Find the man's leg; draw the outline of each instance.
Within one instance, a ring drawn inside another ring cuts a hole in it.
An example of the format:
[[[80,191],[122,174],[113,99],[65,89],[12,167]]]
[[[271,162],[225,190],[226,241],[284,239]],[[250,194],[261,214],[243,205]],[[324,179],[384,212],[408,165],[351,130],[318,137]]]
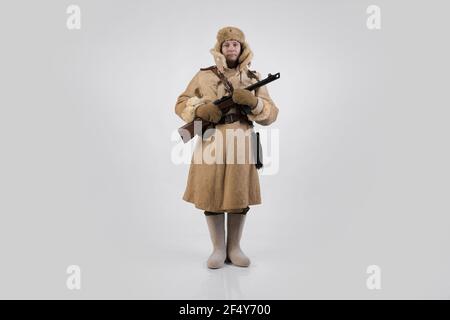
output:
[[[209,231],[213,247],[213,251],[207,261],[207,266],[214,269],[222,267],[226,258],[225,230],[225,213],[213,212],[205,211],[204,213],[206,218]]]
[[[227,216],[227,258],[234,264],[238,266],[246,267],[250,265],[250,260],[242,251],[240,247],[240,242],[246,217],[246,215],[250,208],[246,207],[247,208],[236,210],[229,210]]]

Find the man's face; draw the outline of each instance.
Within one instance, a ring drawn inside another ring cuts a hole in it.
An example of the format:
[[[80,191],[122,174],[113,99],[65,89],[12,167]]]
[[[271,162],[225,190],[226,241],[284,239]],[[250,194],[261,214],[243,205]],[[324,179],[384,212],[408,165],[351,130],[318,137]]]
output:
[[[233,62],[238,60],[241,50],[241,43],[235,40],[228,40],[223,42],[222,47],[222,53],[225,57],[227,61],[231,61]]]

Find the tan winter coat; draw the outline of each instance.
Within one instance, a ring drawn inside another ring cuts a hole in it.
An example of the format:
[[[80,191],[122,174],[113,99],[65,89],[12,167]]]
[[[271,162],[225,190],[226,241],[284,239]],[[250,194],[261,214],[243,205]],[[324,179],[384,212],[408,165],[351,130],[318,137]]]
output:
[[[238,121],[230,124],[217,124],[212,136],[202,139],[198,138],[192,158],[186,188],[183,199],[194,204],[196,208],[207,211],[220,212],[245,208],[250,205],[261,204],[261,199],[258,172],[255,166],[250,146],[250,135],[245,135],[245,145],[237,143],[237,137],[227,138],[225,129],[241,129],[247,133],[254,129],[247,124]],[[176,114],[186,122],[190,122],[194,119],[196,107],[207,101],[213,101],[227,94],[223,85],[215,74],[210,70],[197,72],[183,93],[178,97],[175,108]],[[220,44],[216,43],[215,47],[210,51],[214,58],[216,66],[222,71],[235,88],[244,88],[258,80],[249,76],[248,71],[253,54],[246,42],[242,44],[242,52],[239,58],[240,63],[237,68],[231,69],[227,67],[225,56],[220,51]],[[277,119],[278,109],[270,97],[266,85],[253,92],[258,98],[258,104],[252,114],[248,115],[248,119],[264,126],[270,125]],[[211,163],[210,158],[205,159],[205,150],[209,151],[208,155],[212,155],[223,161],[219,163]],[[245,156],[245,162],[236,163],[239,152]],[[233,164],[226,160],[229,152],[233,152]],[[223,139],[216,138],[218,129],[222,135]],[[228,113],[236,112],[233,107]],[[262,76],[257,72],[258,79]],[[215,143],[220,140],[220,144]]]

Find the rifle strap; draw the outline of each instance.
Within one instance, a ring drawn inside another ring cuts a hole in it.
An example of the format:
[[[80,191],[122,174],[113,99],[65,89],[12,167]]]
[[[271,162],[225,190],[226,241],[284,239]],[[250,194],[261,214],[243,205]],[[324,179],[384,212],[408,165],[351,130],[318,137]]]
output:
[[[202,70],[210,70],[216,74],[216,75],[220,80],[224,86],[227,93],[230,95],[233,93],[234,89],[230,81],[226,78],[224,74],[218,70],[217,66],[210,66],[212,67],[204,68],[199,69]]]
[[[256,73],[257,72],[252,71],[249,69],[247,69],[248,73],[247,74],[249,78],[251,78],[255,79],[259,81],[259,79]]]

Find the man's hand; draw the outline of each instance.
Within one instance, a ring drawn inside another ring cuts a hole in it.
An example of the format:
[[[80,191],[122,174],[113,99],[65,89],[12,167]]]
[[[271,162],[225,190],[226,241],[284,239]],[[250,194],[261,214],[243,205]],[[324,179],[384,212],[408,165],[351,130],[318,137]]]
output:
[[[222,112],[214,103],[210,102],[207,103],[199,106],[198,106],[195,111],[195,115],[206,121],[212,122],[214,123],[218,123],[222,116]]]
[[[234,89],[233,96],[232,94],[232,99],[236,104],[245,105],[249,106],[252,110],[255,108],[258,102],[258,98],[251,92],[245,89]]]

